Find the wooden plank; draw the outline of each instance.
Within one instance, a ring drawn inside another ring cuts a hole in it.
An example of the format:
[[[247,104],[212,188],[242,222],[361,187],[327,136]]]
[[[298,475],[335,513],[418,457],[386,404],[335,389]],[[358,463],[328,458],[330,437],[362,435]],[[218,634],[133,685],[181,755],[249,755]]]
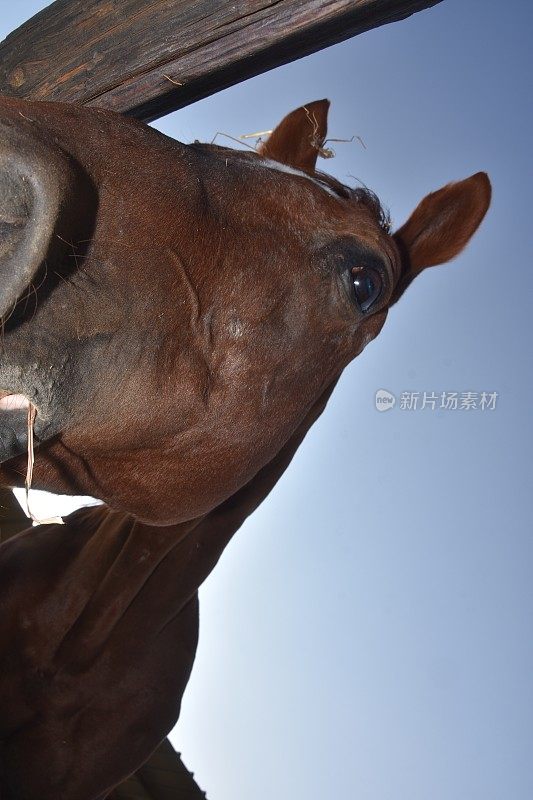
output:
[[[235,0],[231,2],[216,0],[57,0],[12,33],[0,45],[0,92],[29,99],[73,101],[112,109],[149,121],[243,80],[385,23],[402,19],[442,0]]]

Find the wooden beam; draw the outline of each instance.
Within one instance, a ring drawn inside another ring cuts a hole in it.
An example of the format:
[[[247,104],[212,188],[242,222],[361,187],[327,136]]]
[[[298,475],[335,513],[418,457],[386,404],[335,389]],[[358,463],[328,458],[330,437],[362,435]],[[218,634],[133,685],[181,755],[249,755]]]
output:
[[[108,108],[149,121],[243,80],[289,62],[382,24],[402,19],[442,0],[231,0],[57,0],[8,36],[0,45],[0,93],[30,99],[72,101]]]

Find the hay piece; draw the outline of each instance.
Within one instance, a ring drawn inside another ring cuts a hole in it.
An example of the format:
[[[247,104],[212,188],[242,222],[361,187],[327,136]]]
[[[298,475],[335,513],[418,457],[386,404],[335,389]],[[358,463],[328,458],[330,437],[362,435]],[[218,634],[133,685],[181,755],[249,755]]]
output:
[[[43,519],[40,519],[33,514],[30,508],[29,499],[29,491],[31,487],[33,477],[34,457],[34,426],[37,410],[35,406],[30,402],[28,407],[27,422],[27,465],[25,485],[26,514],[32,521],[34,525],[49,524],[64,524],[63,520],[60,516]]]

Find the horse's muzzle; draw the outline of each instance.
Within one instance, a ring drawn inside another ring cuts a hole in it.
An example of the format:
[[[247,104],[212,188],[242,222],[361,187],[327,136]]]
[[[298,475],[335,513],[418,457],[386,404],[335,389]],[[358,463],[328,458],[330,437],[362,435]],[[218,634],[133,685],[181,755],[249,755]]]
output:
[[[22,394],[9,393],[0,391],[0,463],[24,452],[27,448],[28,414],[30,406],[30,402],[26,396]]]

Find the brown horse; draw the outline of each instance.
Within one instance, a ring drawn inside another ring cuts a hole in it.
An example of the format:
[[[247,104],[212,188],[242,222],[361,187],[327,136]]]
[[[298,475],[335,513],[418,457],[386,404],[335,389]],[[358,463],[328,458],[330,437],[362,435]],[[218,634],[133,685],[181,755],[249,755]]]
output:
[[[142,763],[174,724],[193,661],[197,637],[197,590],[235,531],[269,492],[324,406],[342,370],[381,331],[388,309],[423,268],[448,261],[460,252],[480,223],[490,203],[490,183],[483,172],[428,195],[394,236],[377,198],[366,189],[351,189],[314,169],[326,133],[327,101],[314,102],[286,116],[258,153],[174,142],[145,126],[110,113],[72,106],[4,100],[0,103],[1,314],[5,318],[0,383],[0,479],[8,486],[24,481],[27,407],[36,406],[35,485],[55,491],[93,494],[110,506],[76,512],[61,526],[41,526],[16,537],[0,547],[2,684],[0,698],[2,798],[89,800],[101,797]]]

